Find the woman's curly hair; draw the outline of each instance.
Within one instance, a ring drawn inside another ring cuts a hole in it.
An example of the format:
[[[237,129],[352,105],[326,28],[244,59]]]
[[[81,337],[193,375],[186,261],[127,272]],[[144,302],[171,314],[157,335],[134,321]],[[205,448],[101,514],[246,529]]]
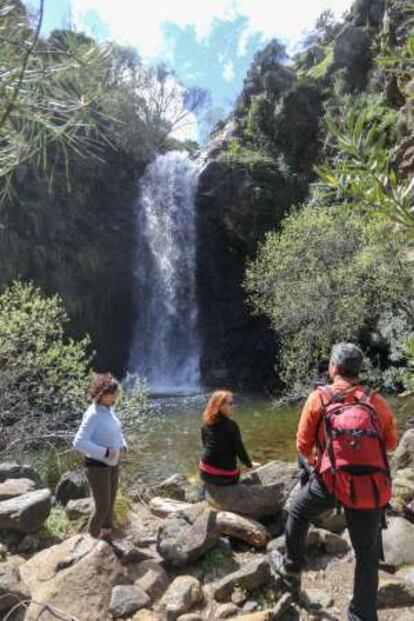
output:
[[[119,388],[119,383],[117,379],[109,373],[103,374],[97,374],[94,378],[89,386],[88,391],[88,395],[90,400],[99,402],[99,401],[103,395],[109,393],[114,394]]]

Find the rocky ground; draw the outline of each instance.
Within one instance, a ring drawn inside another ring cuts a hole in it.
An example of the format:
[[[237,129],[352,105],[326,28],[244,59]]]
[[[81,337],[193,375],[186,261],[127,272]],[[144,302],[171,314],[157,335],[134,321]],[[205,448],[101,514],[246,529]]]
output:
[[[30,466],[0,463],[0,618],[4,621],[51,621],[57,618],[74,621],[109,621],[120,618],[136,621],[194,621],[242,618],[246,621],[341,621],[346,619],[346,607],[352,589],[354,558],[341,512],[326,513],[310,530],[308,540],[308,567],[303,580],[303,593],[299,601],[293,598],[272,570],[270,558],[284,549],[283,528],[287,509],[298,486],[296,466],[272,461],[246,476],[243,486],[233,487],[228,494],[208,489],[206,501],[197,502],[198,490],[178,474],[154,488],[135,487],[130,491],[131,501],[127,518],[110,542],[93,540],[83,531],[92,506],[83,472],[64,474],[53,494],[43,486],[39,476]],[[385,564],[380,573],[379,621],[414,621],[414,428],[406,432],[394,457],[394,497],[388,513],[388,528],[384,532]],[[70,528],[59,534],[57,517],[70,521]],[[48,530],[43,527],[47,518]]]

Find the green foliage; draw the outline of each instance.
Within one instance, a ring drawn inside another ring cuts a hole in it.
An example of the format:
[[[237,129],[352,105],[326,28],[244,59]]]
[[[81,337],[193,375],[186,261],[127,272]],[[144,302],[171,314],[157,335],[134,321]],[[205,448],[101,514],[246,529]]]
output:
[[[376,124],[367,125],[367,111],[359,113],[352,110],[346,116],[343,130],[331,119],[327,118],[326,122],[333,140],[331,146],[337,154],[332,164],[314,168],[322,180],[316,187],[318,192],[316,198],[323,202],[346,202],[363,211],[385,214],[389,218],[403,227],[410,235],[414,235],[414,216],[410,204],[408,182],[400,179],[390,162],[389,153],[385,146],[386,134],[379,132]]]
[[[59,434],[64,428],[65,419],[75,416],[83,406],[89,377],[90,357],[87,351],[90,343],[87,337],[77,342],[64,336],[68,318],[58,296],[46,297],[33,285],[15,281],[0,296],[0,385],[3,399],[1,416],[3,425],[12,426],[8,431],[19,436],[17,441],[20,450],[24,441],[47,440],[46,430]],[[4,433],[2,439],[3,449],[10,439],[9,433]]]
[[[384,219],[365,217],[343,206],[305,209],[291,213],[284,221],[281,232],[269,234],[260,249],[256,260],[250,263],[246,274],[245,285],[255,311],[268,317],[281,342],[280,374],[290,392],[299,394],[309,381],[318,360],[327,357],[332,345],[337,341],[358,340],[366,328],[375,326],[385,311],[399,309],[412,321],[410,299],[413,293],[412,275],[403,261],[404,247],[397,234],[391,235]]]
[[[40,538],[55,539],[63,540],[68,533],[70,524],[65,508],[59,505],[52,507],[50,514],[43,528],[43,531]]]
[[[129,382],[129,378],[127,375],[126,382],[126,387],[122,391],[119,399],[117,403],[117,407],[118,415],[126,426],[130,427],[134,426],[149,414],[148,387],[145,380],[134,376],[132,388],[128,386]]]
[[[408,362],[406,371],[405,376],[405,382],[408,388],[412,391],[414,391],[414,338],[412,335],[407,341],[405,350]]]
[[[325,51],[324,49],[325,54],[323,59],[319,63],[315,64],[312,68],[308,70],[306,75],[310,78],[316,80],[320,80],[324,79],[327,75],[332,66],[334,58],[332,45],[329,45]]]
[[[2,76],[0,87],[0,178],[3,182],[3,196],[10,192],[13,175],[20,164],[34,161],[53,175],[53,161],[51,149],[53,144],[55,157],[58,150],[67,168],[69,152],[84,156],[95,154],[96,141],[101,141],[100,123],[102,119],[98,114],[97,108],[104,88],[103,83],[89,79],[89,75],[97,75],[103,80],[102,70],[109,55],[109,47],[96,44],[90,39],[69,32],[65,37],[50,39],[47,44],[39,38],[45,0],[40,1],[40,15],[34,31],[30,26],[23,4],[17,0],[0,0],[0,72]]]

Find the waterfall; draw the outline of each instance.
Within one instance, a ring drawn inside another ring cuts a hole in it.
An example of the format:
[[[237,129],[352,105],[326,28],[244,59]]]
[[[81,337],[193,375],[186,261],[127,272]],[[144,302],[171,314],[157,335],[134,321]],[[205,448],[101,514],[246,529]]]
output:
[[[186,152],[173,152],[158,156],[148,167],[140,181],[137,205],[136,252],[134,276],[137,305],[137,315],[130,359],[130,373],[146,377],[151,390],[158,392],[183,391],[196,388],[199,382],[199,347],[197,327],[198,320],[195,277],[195,217],[194,200],[198,177],[197,167]]]

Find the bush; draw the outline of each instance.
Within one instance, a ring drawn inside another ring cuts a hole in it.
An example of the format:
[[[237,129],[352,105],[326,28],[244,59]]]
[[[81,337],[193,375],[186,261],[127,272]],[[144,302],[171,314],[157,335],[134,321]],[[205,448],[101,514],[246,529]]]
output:
[[[88,336],[78,341],[66,338],[65,328],[69,320],[58,296],[45,297],[33,284],[15,282],[0,295],[0,388],[2,395],[1,419],[4,431],[1,441],[0,449],[4,449],[13,438],[13,444],[6,447],[10,450],[17,446],[23,451],[25,443],[34,443],[38,440],[47,442],[50,436],[63,435],[66,422],[74,418],[84,406],[86,391],[90,376],[90,357],[88,353],[90,342]]]
[[[280,373],[290,393],[300,393],[309,382],[314,368],[319,360],[328,356],[331,346],[338,341],[360,339],[364,331],[375,328],[386,311],[400,310],[411,328],[410,297],[413,293],[412,275],[403,260],[404,247],[395,232],[392,236],[382,218],[367,218],[343,206],[298,210],[287,217],[280,233],[269,233],[255,260],[248,266],[245,285],[256,312],[267,316],[281,340]]]

